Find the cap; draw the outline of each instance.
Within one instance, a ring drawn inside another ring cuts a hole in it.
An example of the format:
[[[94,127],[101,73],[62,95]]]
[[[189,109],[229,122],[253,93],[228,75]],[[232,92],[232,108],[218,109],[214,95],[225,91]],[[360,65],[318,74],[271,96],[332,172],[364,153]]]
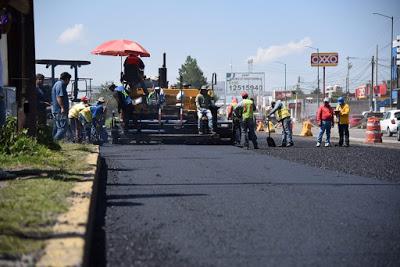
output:
[[[343,104],[344,102],[344,98],[343,97],[339,97],[337,101],[339,102],[337,103]]]
[[[200,90],[208,90],[208,89],[207,85],[202,85],[204,86],[201,86]]]
[[[248,97],[248,93],[244,91],[244,92],[241,93],[242,98]]]
[[[83,96],[83,98],[82,96],[80,100],[83,102],[88,102],[89,99],[85,96]]]
[[[330,101],[328,97],[325,97],[324,100],[324,102],[328,102],[329,104]]]
[[[153,89],[158,90],[162,89],[158,86]]]
[[[99,97],[97,101],[98,102],[104,103],[105,101],[104,97]]]

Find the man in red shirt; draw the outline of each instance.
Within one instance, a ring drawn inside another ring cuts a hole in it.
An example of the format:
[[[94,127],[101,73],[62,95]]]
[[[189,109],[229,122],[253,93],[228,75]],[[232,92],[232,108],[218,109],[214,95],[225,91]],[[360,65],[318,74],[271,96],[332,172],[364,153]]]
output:
[[[317,113],[317,122],[320,128],[320,131],[317,139],[317,143],[316,146],[319,147],[321,146],[322,138],[325,131],[326,131],[326,136],[325,147],[327,147],[331,146],[330,141],[330,135],[331,129],[334,125],[334,121],[333,110],[329,103],[329,98],[324,98],[324,104],[319,107]]]
[[[148,91],[144,81],[145,78],[144,74],[144,70],[145,66],[142,60],[138,56],[134,55],[130,55],[125,59],[124,64],[124,73],[121,74],[121,83],[126,82],[127,82],[132,90],[140,87],[144,90],[143,91],[146,96],[148,95]]]

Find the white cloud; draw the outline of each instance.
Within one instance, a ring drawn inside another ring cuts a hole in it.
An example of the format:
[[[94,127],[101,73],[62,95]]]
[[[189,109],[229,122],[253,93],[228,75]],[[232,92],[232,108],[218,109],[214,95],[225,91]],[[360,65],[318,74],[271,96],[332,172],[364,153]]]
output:
[[[249,59],[253,59],[254,64],[274,61],[275,60],[284,56],[286,56],[292,54],[301,52],[306,49],[305,46],[309,46],[312,45],[312,40],[308,37],[304,38],[298,42],[293,42],[293,41],[286,44],[280,45],[273,45],[267,48],[258,48],[257,51],[256,55],[249,58]]]
[[[63,32],[62,32],[60,36],[58,37],[57,42],[61,44],[67,44],[72,42],[83,41],[84,41],[84,28],[83,24],[76,24],[72,27],[68,28]]]

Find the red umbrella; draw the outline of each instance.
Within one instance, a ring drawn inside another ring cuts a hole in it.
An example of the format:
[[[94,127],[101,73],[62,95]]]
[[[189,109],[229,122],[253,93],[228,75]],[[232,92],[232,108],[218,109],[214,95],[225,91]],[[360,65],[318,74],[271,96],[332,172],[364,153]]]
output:
[[[150,53],[144,48],[139,44],[136,42],[128,40],[112,40],[102,44],[97,47],[92,51],[90,52],[93,54],[100,55],[123,56],[134,55],[142,57],[150,57]]]

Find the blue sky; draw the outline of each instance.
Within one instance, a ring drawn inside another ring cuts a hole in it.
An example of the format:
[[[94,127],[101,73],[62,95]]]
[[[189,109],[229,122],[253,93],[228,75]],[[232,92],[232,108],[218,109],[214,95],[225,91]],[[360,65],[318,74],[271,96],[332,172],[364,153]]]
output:
[[[265,72],[267,88],[283,87],[284,81],[283,66],[274,62],[279,61],[287,63],[287,86],[295,84],[300,75],[303,88],[309,89],[316,85],[316,69],[310,66],[310,55],[313,51],[303,45],[309,45],[320,48],[320,52],[339,52],[339,66],[327,68],[327,84],[344,84],[347,63],[345,59],[347,56],[360,58],[352,60],[353,67],[350,76],[352,86],[369,80],[370,72],[368,58],[375,54],[376,45],[379,45],[379,57],[383,59],[378,72],[380,80],[390,78],[389,63],[390,20],[371,13],[376,12],[395,17],[394,24],[394,36],[400,35],[400,0],[360,0],[296,1],[292,0],[280,1],[213,1],[209,0],[195,1],[148,0],[144,1],[115,0],[111,1],[77,0],[62,1],[46,0],[35,0],[34,4],[35,12],[36,59],[66,59],[89,60],[93,64],[80,68],[80,76],[93,78],[93,85],[99,85],[107,81],[118,81],[120,69],[120,59],[116,57],[91,55],[90,51],[103,42],[114,39],[128,39],[137,41],[151,53],[151,57],[144,59],[146,75],[157,75],[162,62],[162,53],[167,52],[168,81],[175,84],[179,69],[188,55],[196,58],[200,67],[210,81],[212,72],[217,72],[219,80],[223,80],[227,71],[248,71],[247,59],[251,57],[255,57],[258,49],[265,55],[253,64],[253,71]],[[49,76],[51,71],[37,65],[37,71]],[[73,71],[66,68],[56,68],[57,76],[63,71]]]

